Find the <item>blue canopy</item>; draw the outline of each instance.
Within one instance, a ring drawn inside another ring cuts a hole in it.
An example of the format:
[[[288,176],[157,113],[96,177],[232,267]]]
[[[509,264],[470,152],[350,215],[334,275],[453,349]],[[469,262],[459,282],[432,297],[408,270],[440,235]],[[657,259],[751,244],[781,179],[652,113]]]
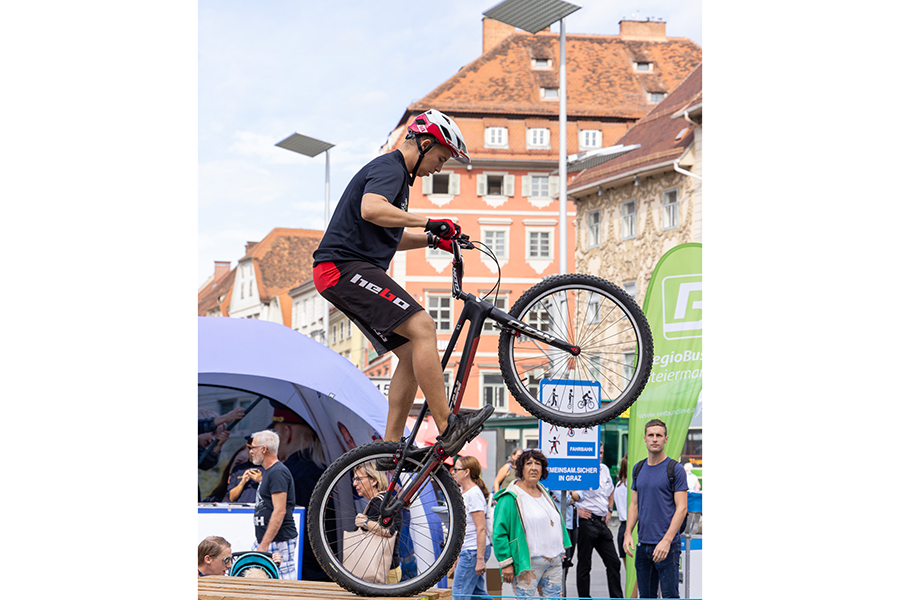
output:
[[[198,382],[201,391],[227,388],[264,396],[285,405],[302,417],[316,430],[323,444],[326,460],[333,461],[351,447],[378,439],[385,430],[388,400],[359,369],[342,356],[302,334],[280,324],[252,319],[241,319],[218,317],[198,317]]]

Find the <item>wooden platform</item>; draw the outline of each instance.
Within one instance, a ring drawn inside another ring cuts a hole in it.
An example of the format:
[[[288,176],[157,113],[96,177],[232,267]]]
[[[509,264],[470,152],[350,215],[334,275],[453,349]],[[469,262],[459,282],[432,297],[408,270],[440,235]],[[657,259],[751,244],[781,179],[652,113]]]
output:
[[[250,579],[242,577],[223,577],[209,576],[198,578],[198,600],[276,600],[297,599],[322,600],[337,600],[359,597],[330,582],[314,582],[262,579]],[[432,588],[413,597],[424,600],[451,600],[452,589]],[[410,600],[407,596],[403,600]]]

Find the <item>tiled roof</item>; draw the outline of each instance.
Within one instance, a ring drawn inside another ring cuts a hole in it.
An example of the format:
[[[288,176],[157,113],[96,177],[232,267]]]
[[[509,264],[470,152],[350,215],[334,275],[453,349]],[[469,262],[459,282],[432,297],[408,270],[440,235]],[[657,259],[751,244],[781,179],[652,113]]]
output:
[[[268,303],[274,297],[279,296],[283,322],[289,323],[291,300],[288,293],[292,288],[312,279],[312,255],[320,242],[323,232],[315,230],[284,228],[275,228],[259,242],[248,242],[246,253],[239,262],[249,258],[253,261],[256,286],[261,302]],[[198,298],[198,314],[202,316],[219,305],[223,316],[227,316],[231,290],[235,279],[236,267],[210,289],[207,285]]]
[[[627,146],[640,143],[639,148],[592,168],[577,172],[568,185],[570,192],[576,192],[581,188],[665,162],[671,162],[683,154],[693,141],[693,126],[682,118],[672,118],[672,116],[700,103],[702,99],[702,64],[696,67],[670,94],[615,143]]]
[[[215,308],[225,301],[231,289],[234,279],[236,269],[231,269],[224,277],[217,281],[212,282],[203,288],[198,295],[198,316],[206,316],[209,311]],[[227,303],[223,309],[223,314],[227,316]]]
[[[322,231],[314,230],[283,228],[275,228],[261,241],[251,247],[241,261],[249,258],[253,260],[260,300],[265,303],[270,301],[272,297],[285,293],[294,287],[312,278],[312,254],[316,249],[323,235]]]
[[[654,107],[646,95],[651,92],[671,92],[702,60],[702,48],[686,38],[666,38],[662,41],[624,40],[620,36],[568,34],[566,48],[567,74],[567,114],[571,117],[610,117],[638,119]],[[432,107],[453,115],[558,115],[558,100],[543,100],[540,95],[540,87],[558,87],[559,35],[547,32],[529,34],[520,32],[511,35],[462,69],[419,101],[409,107],[398,125],[406,124],[411,117]],[[552,61],[552,69],[532,68],[532,58],[546,58]],[[652,71],[635,71],[635,62],[652,62]]]

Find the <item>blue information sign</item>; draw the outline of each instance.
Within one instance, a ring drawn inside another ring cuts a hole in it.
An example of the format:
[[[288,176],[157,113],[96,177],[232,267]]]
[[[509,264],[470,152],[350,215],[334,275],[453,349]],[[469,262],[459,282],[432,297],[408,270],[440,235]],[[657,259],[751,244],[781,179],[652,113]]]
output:
[[[599,465],[600,427],[570,428],[560,427],[539,421],[540,448],[548,460],[549,477],[541,483],[550,490],[586,490],[599,488]],[[601,397],[599,383],[574,380],[542,380],[540,390],[543,401],[545,387],[550,386],[553,394],[565,398],[569,391],[577,388],[581,394],[587,387],[595,388],[597,398]]]

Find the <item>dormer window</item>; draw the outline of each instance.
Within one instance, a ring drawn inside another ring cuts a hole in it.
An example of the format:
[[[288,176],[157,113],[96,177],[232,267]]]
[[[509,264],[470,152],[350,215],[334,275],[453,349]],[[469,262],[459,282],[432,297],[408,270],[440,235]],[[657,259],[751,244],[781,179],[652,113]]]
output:
[[[665,98],[666,94],[662,93],[653,92],[649,94],[651,103],[659,103]]]
[[[547,128],[528,128],[527,133],[527,143],[526,148],[531,149],[535,148],[542,149],[550,149],[550,130]]]
[[[639,62],[635,63],[635,69],[638,71],[651,71],[652,69],[652,63],[648,62]]]
[[[542,99],[551,99],[555,100],[559,99],[559,88],[540,88],[541,94]]]
[[[489,148],[504,148],[508,147],[508,131],[506,127],[485,127],[485,146]]]
[[[545,58],[536,58],[532,60],[532,67],[539,69],[548,69],[552,67],[552,63],[551,59]]]

